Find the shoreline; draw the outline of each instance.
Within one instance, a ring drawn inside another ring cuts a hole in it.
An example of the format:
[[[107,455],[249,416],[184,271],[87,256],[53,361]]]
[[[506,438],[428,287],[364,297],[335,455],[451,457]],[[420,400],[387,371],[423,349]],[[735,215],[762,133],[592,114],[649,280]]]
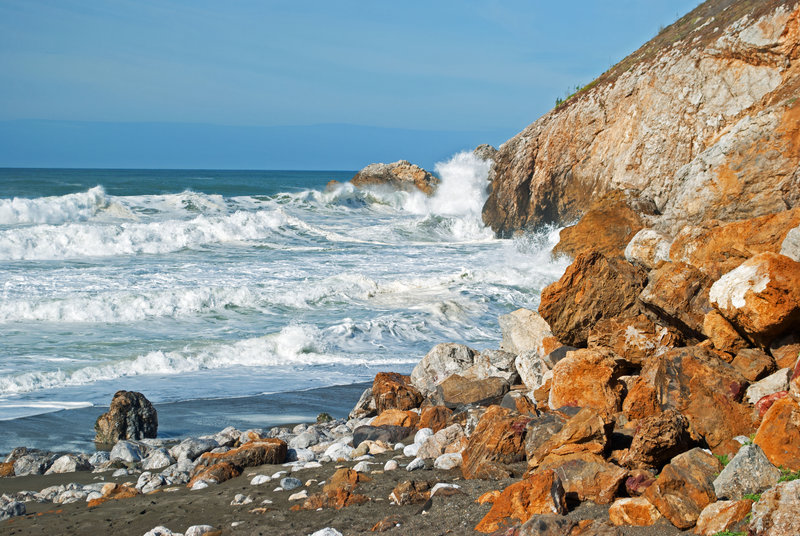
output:
[[[335,418],[345,418],[371,381],[352,384],[340,385],[233,398],[201,399],[155,404],[159,420],[158,439],[175,440],[215,433],[227,426],[233,426],[243,430],[251,428],[268,428],[314,421],[319,413],[326,412]],[[0,434],[0,457],[4,457],[15,448],[21,446],[59,452],[95,452],[94,421],[109,409],[106,405],[54,411],[1,422],[4,434]]]

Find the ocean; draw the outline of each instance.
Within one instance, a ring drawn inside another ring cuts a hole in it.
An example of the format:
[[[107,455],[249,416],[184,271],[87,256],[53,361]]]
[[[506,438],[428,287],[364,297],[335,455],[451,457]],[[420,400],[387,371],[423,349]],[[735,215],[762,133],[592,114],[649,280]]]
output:
[[[435,166],[442,183],[435,196],[384,190],[360,191],[345,183],[353,171],[284,171],[0,169],[0,431],[0,453],[16,446],[90,445],[92,419],[105,410],[114,392],[120,389],[142,391],[159,409],[161,421],[171,423],[167,435],[208,433],[197,413],[176,408],[211,408],[223,423],[226,412],[243,427],[244,401],[273,400],[268,409],[250,408],[255,427],[287,421],[286,402],[299,408],[308,390],[365,383],[381,370],[407,373],[438,342],[459,342],[477,349],[497,348],[501,337],[496,317],[521,307],[537,308],[540,290],[563,273],[567,262],[550,259],[558,229],[547,229],[510,240],[498,239],[482,223],[480,212],[487,195],[488,163],[463,152]],[[359,387],[329,391],[342,405],[355,403]],[[182,420],[171,420],[163,411],[171,406]],[[331,179],[343,184],[325,189]]]

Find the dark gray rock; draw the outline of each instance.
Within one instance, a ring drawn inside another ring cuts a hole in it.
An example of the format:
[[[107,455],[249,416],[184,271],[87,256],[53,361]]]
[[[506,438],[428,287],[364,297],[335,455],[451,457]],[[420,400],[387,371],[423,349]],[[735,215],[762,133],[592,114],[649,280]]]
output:
[[[542,414],[538,417],[532,419],[527,425],[525,448],[526,452],[529,457],[543,444],[553,435],[559,432],[568,420],[554,412],[548,412]]]
[[[24,503],[16,501],[12,501],[4,504],[0,503],[0,521],[8,519],[12,517],[21,516],[26,514],[26,508]]]
[[[408,437],[413,432],[412,428],[399,426],[385,425],[380,426],[360,426],[353,431],[353,447],[358,447],[362,442],[367,440],[376,441],[382,441],[388,444],[392,445]]]
[[[98,418],[95,424],[95,442],[103,444],[113,444],[120,440],[133,440],[156,437],[158,424],[157,413],[155,409],[142,393],[128,391],[118,391],[114,396],[111,402],[109,411]]]
[[[301,487],[303,485],[302,481],[296,478],[290,477],[285,477],[280,480],[280,485],[283,490],[288,491]]]

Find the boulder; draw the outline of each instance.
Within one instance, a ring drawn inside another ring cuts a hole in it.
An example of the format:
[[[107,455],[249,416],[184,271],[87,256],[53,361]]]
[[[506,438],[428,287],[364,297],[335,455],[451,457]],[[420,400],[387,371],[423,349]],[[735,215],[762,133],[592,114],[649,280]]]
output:
[[[624,255],[626,260],[649,271],[658,268],[662,263],[670,261],[669,254],[671,240],[668,236],[652,228],[644,228],[637,232],[631,239],[625,248]]]
[[[769,355],[759,349],[748,348],[740,350],[730,364],[749,381],[754,383],[775,370],[775,360]]]
[[[447,426],[453,414],[453,411],[445,406],[441,405],[430,406],[421,410],[420,417],[419,428],[431,428],[435,433]]]
[[[132,441],[122,440],[115,444],[110,453],[110,457],[111,461],[120,461],[128,463],[133,463],[141,461],[144,458],[146,449],[142,445]]]
[[[425,396],[434,393],[437,385],[451,375],[462,372],[472,366],[476,352],[465,345],[450,343],[442,343],[433,347],[414,368],[411,374],[411,384]]]
[[[463,459],[461,453],[443,453],[434,460],[434,468],[440,470],[451,470],[461,466]]]
[[[371,426],[377,427],[386,426],[412,428],[410,429],[416,428],[419,422],[419,414],[412,411],[405,411],[397,409],[390,409],[384,411],[371,422]]]
[[[658,469],[679,454],[688,450],[690,445],[689,422],[683,415],[673,409],[668,409],[661,413],[638,420],[630,448],[622,461],[623,466],[634,468],[653,468]]]
[[[573,417],[567,421],[559,431],[548,438],[534,450],[528,452],[528,472],[533,471],[550,456],[564,456],[576,453],[602,454],[605,450],[613,427],[613,422],[605,420],[594,408],[584,408]]]
[[[208,452],[201,455],[195,467],[209,466],[222,463],[229,463],[240,471],[245,468],[268,464],[281,464],[286,461],[287,453],[287,445],[285,441],[275,438],[267,438],[251,441],[235,449],[220,453],[212,453]]]
[[[634,498],[621,498],[616,500],[609,508],[609,516],[610,520],[614,525],[619,526],[623,525],[642,526],[650,526],[654,524],[662,517],[655,506],[643,497],[636,497]]]
[[[202,464],[196,466],[192,473],[186,488],[193,489],[198,482],[213,483],[218,484],[237,477],[241,474],[241,470],[236,467],[232,464],[228,462],[220,462],[216,463]]]
[[[0,502],[0,521],[2,521],[14,517],[26,515],[26,507],[24,502],[12,500],[8,502]]]
[[[534,416],[538,415],[538,411],[536,407],[536,403],[527,395],[519,391],[509,391],[503,398],[500,404],[503,407],[514,410],[521,414],[526,415]]]
[[[745,398],[749,403],[754,404],[764,397],[782,391],[788,391],[789,387],[789,381],[792,371],[789,369],[782,369],[750,385],[746,391]]]
[[[135,440],[147,438],[156,438],[158,423],[156,410],[142,393],[129,391],[117,391],[112,399],[109,410],[98,418],[95,424],[95,442],[103,444],[113,444],[120,440]]]
[[[518,375],[514,365],[515,355],[501,350],[486,350],[474,356],[473,365],[462,372],[461,375],[466,378],[472,380],[483,380],[492,377],[499,377],[505,380],[510,384],[514,384],[518,379]]]
[[[553,369],[553,374],[548,403],[551,410],[564,406],[588,407],[611,413],[619,411],[621,405],[624,386],[619,380],[624,371],[620,360],[610,350],[592,349],[585,349],[569,352],[566,357],[558,362]]]
[[[435,405],[443,405],[449,408],[454,408],[464,405],[478,405],[487,406],[493,404],[498,404],[509,389],[509,384],[505,379],[498,377],[491,377],[480,380],[471,380],[457,374],[453,374],[436,386],[436,392],[430,396]]]
[[[753,536],[795,536],[800,534],[800,518],[797,514],[800,510],[800,480],[796,480],[779,483],[762,494],[760,499],[752,507],[752,519],[749,525],[749,534]]]
[[[434,459],[443,454],[459,452],[466,446],[466,436],[460,424],[454,424],[437,432],[423,441],[416,455],[418,457],[424,459]]]
[[[514,364],[522,383],[531,391],[541,388],[552,375],[551,368],[538,351],[528,351],[520,354],[515,359]]]
[[[386,187],[396,190],[411,192],[420,191],[429,196],[435,192],[440,180],[424,169],[405,160],[401,160],[389,164],[379,163],[374,163],[367,166],[354,175],[350,182],[358,188],[373,187]]]
[[[504,465],[520,461],[525,458],[524,442],[527,423],[529,419],[500,406],[490,406],[483,415],[471,435],[462,456],[463,460],[462,471],[464,478],[500,479],[508,477],[510,472]]]
[[[643,269],[635,267],[623,259],[607,257],[598,252],[586,252],[579,255],[558,281],[548,286],[542,291],[539,312],[542,317],[549,325],[555,337],[562,342],[577,347],[585,346],[591,328],[601,319],[625,316],[635,316],[641,309],[636,299],[646,284],[647,276]]]
[[[747,382],[732,366],[722,360],[713,352],[700,346],[671,349],[654,359],[645,367],[624,401],[623,410],[629,419],[639,419],[672,407],[687,418],[693,431],[704,439],[712,449],[737,436],[747,436],[752,432],[753,426],[749,408],[740,403]]]
[[[722,465],[717,458],[699,448],[696,448],[677,456],[663,469],[658,478],[645,492],[644,497],[657,507],[660,513],[679,529],[684,530],[694,526],[702,510],[709,504],[716,501],[713,485],[714,476],[722,470]]]
[[[88,501],[87,507],[92,508],[110,500],[120,500],[134,497],[141,494],[134,486],[126,484],[106,483],[101,490],[101,497],[93,499]]]
[[[14,476],[14,462],[0,462],[0,477]]]
[[[515,355],[535,350],[540,356],[545,354],[544,340],[553,336],[548,324],[537,312],[526,309],[519,309],[508,314],[500,316],[498,320],[502,333],[501,350]]]
[[[769,353],[774,357],[777,368],[792,368],[797,363],[800,356],[800,332],[791,332],[777,338],[772,341],[769,348]]]
[[[185,458],[189,460],[194,460],[203,453],[208,452],[220,446],[216,440],[209,438],[187,438],[180,443],[169,450],[170,455],[176,459]]]
[[[754,441],[763,451],[771,463],[776,466],[781,466],[794,471],[800,470],[800,404],[789,395],[774,402],[764,416],[756,434]]]
[[[768,252],[754,256],[720,278],[711,286],[710,301],[733,325],[751,341],[765,347],[778,336],[790,330],[800,328],[800,263],[782,255]]]
[[[577,224],[566,227],[560,231],[560,240],[553,250],[553,255],[567,255],[574,257],[590,248],[610,257],[623,257],[628,244],[644,226],[641,210],[643,202],[632,206],[629,193],[622,190],[614,190],[594,200]],[[653,204],[648,211],[650,216],[656,212]]]
[[[584,451],[563,455],[548,455],[539,466],[537,470],[553,470],[559,475],[568,498],[572,498],[581,501],[590,500],[597,504],[608,504],[613,501],[627,475],[627,471],[611,462],[607,462],[599,455]]]
[[[704,226],[686,227],[676,237],[670,249],[670,259],[693,265],[714,280],[735,268],[752,256],[766,252],[779,253],[783,242],[791,228],[800,224],[800,207],[761,216],[727,223],[712,220],[706,222]]]
[[[568,419],[557,412],[548,412],[532,418],[526,425],[526,437],[525,446],[526,456],[529,460],[539,448],[563,428]]]
[[[659,268],[649,273],[647,285],[639,296],[641,302],[666,322],[680,330],[688,337],[699,337],[703,330],[704,317],[711,309],[708,298],[709,289],[713,281],[693,266],[678,262],[670,262],[664,264]]]
[[[716,310],[710,310],[703,319],[702,334],[708,338],[716,349],[727,353],[734,354],[749,346],[749,342],[742,337],[729,321]]]
[[[61,456],[55,460],[45,474],[55,474],[68,473],[82,471],[89,471],[93,469],[91,464],[85,455],[66,454]]]
[[[372,416],[377,413],[377,409],[375,405],[375,400],[372,394],[372,388],[368,387],[362,394],[354,407],[351,411],[348,416],[349,419],[360,419]]]
[[[713,482],[716,496],[720,499],[741,500],[747,495],[760,493],[777,483],[781,475],[780,470],[771,463],[758,445],[751,444],[742,446]]]
[[[490,510],[474,529],[479,532],[488,533],[515,522],[525,522],[533,516],[539,514],[566,514],[565,492],[559,478],[554,471],[542,471],[507,487],[495,500]]]
[[[670,348],[680,346],[683,341],[683,337],[679,331],[671,327],[665,327],[655,323],[645,315],[639,315],[634,317],[620,318],[610,318],[602,320],[593,327],[587,341],[589,349],[604,348],[610,350],[627,362],[636,366],[642,366],[651,356],[658,355]]]
[[[713,536],[733,528],[743,521],[750,512],[753,502],[752,500],[737,500],[735,501],[719,501],[710,504],[703,509],[697,521],[694,533],[703,536]]]
[[[401,506],[418,503],[422,503],[426,501],[430,498],[431,494],[432,483],[427,481],[417,481],[407,480],[400,483],[394,488],[389,497],[389,501],[396,505]]]
[[[419,407],[423,400],[423,396],[411,383],[410,377],[395,373],[378,373],[373,381],[372,392],[377,412],[380,413],[388,409],[409,410]]]
[[[350,506],[364,503],[370,501],[369,497],[353,492],[359,483],[370,481],[370,477],[366,475],[347,468],[340,468],[335,472],[324,486],[322,491],[311,495],[300,505],[295,505],[289,509],[293,511],[308,510],[315,510],[327,508],[339,509]]]
[[[478,158],[482,160],[493,160],[497,152],[496,148],[488,144],[481,144],[474,149],[472,154]]]

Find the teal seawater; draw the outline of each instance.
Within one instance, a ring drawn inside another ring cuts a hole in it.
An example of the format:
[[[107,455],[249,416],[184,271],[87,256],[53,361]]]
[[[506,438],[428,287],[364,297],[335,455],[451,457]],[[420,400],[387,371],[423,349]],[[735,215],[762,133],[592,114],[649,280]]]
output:
[[[348,183],[326,190],[328,180],[347,181],[353,172],[284,171],[0,169],[0,419],[9,422],[52,411],[106,405],[117,389],[139,390],[157,404],[231,399],[369,381],[379,371],[392,370],[407,373],[435,343],[458,342],[480,349],[497,347],[500,339],[497,317],[520,307],[537,307],[540,289],[561,275],[566,265],[549,257],[557,229],[512,240],[497,240],[479,218],[488,183],[488,164],[464,152],[436,167],[443,185],[432,199],[417,193],[354,190]]]

